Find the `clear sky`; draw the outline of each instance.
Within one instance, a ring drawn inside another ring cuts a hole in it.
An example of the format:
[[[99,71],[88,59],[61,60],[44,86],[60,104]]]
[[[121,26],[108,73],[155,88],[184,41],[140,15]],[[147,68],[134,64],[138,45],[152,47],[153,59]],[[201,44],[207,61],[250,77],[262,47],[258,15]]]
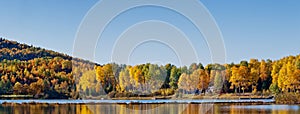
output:
[[[300,50],[300,0],[257,0],[200,0],[210,12],[215,19],[223,35],[227,56],[227,62],[237,62],[243,60],[247,60],[251,58],[266,59],[277,59],[286,56],[299,54]],[[72,55],[73,44],[77,30],[81,22],[88,10],[99,1],[97,0],[11,0],[1,1],[0,14],[0,36],[9,39],[65,53]],[[112,48],[116,38],[128,27],[140,21],[155,19],[165,21],[170,23],[184,31],[187,35],[197,51],[199,59],[203,64],[211,63],[209,51],[204,39],[197,33],[189,21],[177,14],[169,10],[156,7],[143,7],[134,9],[123,14],[114,20],[107,28],[103,34],[103,39],[99,40],[96,51],[96,62],[103,63],[110,62],[110,57],[111,52],[106,49]],[[178,61],[171,49],[164,45],[153,42],[148,42],[133,51],[130,63],[135,64],[139,63],[152,62],[162,63],[171,62],[176,64]],[[148,59],[144,59],[145,55]]]

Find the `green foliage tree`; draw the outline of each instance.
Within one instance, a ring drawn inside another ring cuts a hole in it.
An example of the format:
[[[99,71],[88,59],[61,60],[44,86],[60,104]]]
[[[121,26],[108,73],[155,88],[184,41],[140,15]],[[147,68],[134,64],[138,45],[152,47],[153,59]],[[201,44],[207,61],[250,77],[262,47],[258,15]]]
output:
[[[222,71],[217,71],[215,76],[214,79],[215,77],[214,82],[214,87],[215,91],[214,89],[215,93],[219,93],[217,94],[221,93],[223,86],[224,81],[224,77]]]
[[[173,66],[171,70],[170,76],[170,80],[169,85],[170,85],[172,89],[177,89],[178,88],[178,84],[177,86],[179,78],[181,74],[180,69],[179,69],[175,66]]]

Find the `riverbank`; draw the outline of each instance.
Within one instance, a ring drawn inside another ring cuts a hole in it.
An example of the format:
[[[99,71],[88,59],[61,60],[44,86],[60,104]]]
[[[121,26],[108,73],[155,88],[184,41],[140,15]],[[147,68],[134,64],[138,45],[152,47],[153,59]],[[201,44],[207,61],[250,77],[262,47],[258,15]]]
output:
[[[247,99],[241,100],[237,100],[219,99],[203,99],[199,100],[193,99],[195,100],[0,100],[0,104],[205,104],[224,103],[274,103],[275,101],[271,99],[261,99],[249,100],[251,99],[245,100]]]
[[[226,99],[230,100],[251,99],[274,99],[274,96],[270,95],[254,95],[249,93],[241,94],[231,94],[227,93],[229,94],[213,95],[203,95],[185,94],[178,94],[167,96],[163,96],[145,97],[120,97],[108,98],[104,96],[105,97],[93,97],[95,98],[88,97],[91,99],[104,99],[121,100],[159,100],[163,99],[182,100],[197,100],[214,99]]]
[[[275,98],[276,103],[279,104],[300,104],[300,94],[298,93],[279,93],[281,94],[277,94]]]
[[[32,95],[0,95],[0,99],[31,99],[35,97]]]
[[[210,95],[197,95],[187,94],[175,95],[165,96],[143,97],[127,97],[109,98],[107,95],[95,97],[87,97],[80,100],[70,99],[57,99],[53,100],[43,99],[32,99],[32,96],[25,96],[26,97],[31,99],[25,99],[24,100],[24,96],[20,95],[9,95],[11,96],[4,95],[0,103],[8,103],[11,101],[23,101],[27,103],[35,103],[35,101],[46,103],[54,104],[58,102],[55,101],[63,101],[63,103],[71,103],[71,104],[75,102],[84,103],[111,103],[109,102],[116,103],[140,103],[135,101],[144,101],[148,102],[150,101],[156,103],[206,103],[210,103],[210,101],[219,101],[216,103],[223,103],[221,102],[226,101],[225,103],[231,102],[230,103],[256,102],[260,102],[267,101],[268,103],[285,104],[300,104],[300,94],[292,93],[283,93],[275,95],[256,95],[248,93],[244,93],[246,94],[232,94]],[[13,99],[11,100],[5,98],[10,98],[13,97]],[[23,97],[23,98],[19,99],[19,97]],[[87,100],[82,100],[85,99]]]

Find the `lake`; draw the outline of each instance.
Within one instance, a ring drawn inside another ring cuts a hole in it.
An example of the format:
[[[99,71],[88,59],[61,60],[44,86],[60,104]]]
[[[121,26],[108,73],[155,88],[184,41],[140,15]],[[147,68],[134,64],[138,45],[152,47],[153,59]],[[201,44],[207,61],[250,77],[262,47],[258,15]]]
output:
[[[231,103],[224,103],[225,100],[213,100],[217,103],[209,103],[206,99],[204,103],[200,103],[200,101],[190,100],[177,100],[177,102],[165,100],[107,100],[0,100],[1,105],[0,106],[0,114],[125,114],[129,113],[144,114],[179,114],[177,113],[190,114],[209,113],[218,114],[222,114],[226,113],[233,114],[237,113],[242,114],[300,114],[300,105],[280,105],[269,103],[268,101],[264,102],[248,103],[232,103],[234,101],[226,100]],[[193,101],[197,102],[199,103],[193,103]]]

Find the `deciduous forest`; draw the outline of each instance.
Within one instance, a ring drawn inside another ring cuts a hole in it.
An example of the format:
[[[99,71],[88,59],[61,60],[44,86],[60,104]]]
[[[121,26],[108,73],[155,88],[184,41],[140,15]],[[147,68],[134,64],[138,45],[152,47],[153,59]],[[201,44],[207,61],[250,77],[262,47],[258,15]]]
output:
[[[95,97],[103,95],[107,95],[111,97],[132,97],[155,96],[168,96],[178,94],[189,94],[202,95],[216,93],[216,94],[229,93],[239,94],[246,93],[263,93],[268,92],[273,94],[277,94],[285,92],[296,93],[300,93],[300,55],[284,57],[278,60],[263,60],[253,59],[246,61],[241,61],[240,63],[220,64],[209,64],[204,66],[200,63],[194,63],[189,66],[176,66],[171,64],[161,65],[148,63],[132,66],[113,63],[102,65],[78,58],[74,58],[68,55],[37,47],[35,47],[1,38],[0,41],[0,95],[32,95],[36,98],[42,98],[55,99],[60,98],[65,99],[70,98]]]

